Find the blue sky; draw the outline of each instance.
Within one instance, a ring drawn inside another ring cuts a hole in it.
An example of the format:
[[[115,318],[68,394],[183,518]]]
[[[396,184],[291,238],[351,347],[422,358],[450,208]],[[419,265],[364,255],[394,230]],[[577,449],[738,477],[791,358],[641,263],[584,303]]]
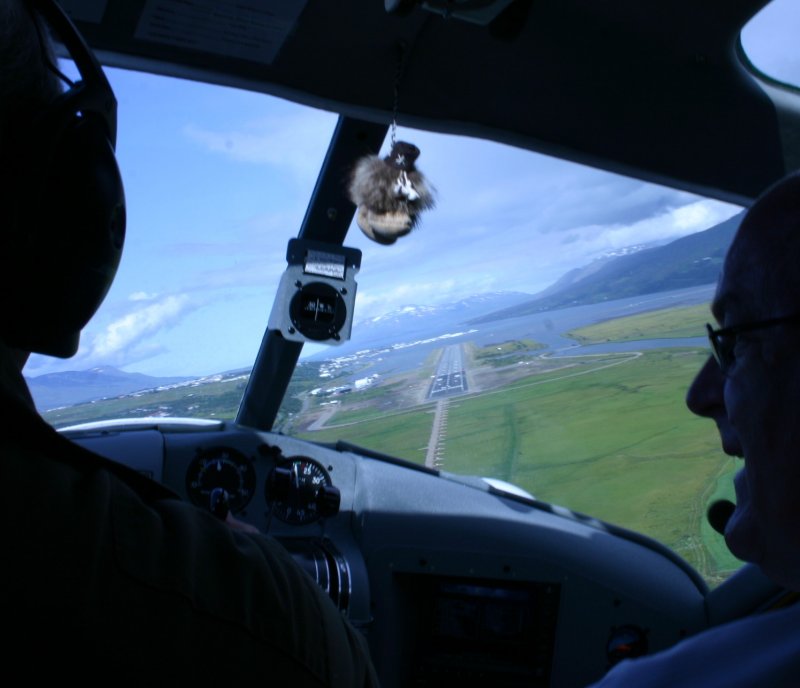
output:
[[[128,207],[128,237],[120,271],[105,303],[83,334],[79,355],[66,361],[33,355],[25,371],[29,375],[109,365],[153,375],[204,375],[251,365],[258,349],[284,263],[286,241],[297,235],[336,117],[258,94],[118,70],[107,70],[120,104],[118,158],[125,184]],[[399,129],[398,138],[413,141],[422,151],[417,165],[437,189],[438,206],[424,216],[420,228],[390,248],[369,242],[354,225],[345,244],[363,250],[355,321],[366,318],[409,304],[436,304],[484,291],[512,290],[534,292],[545,288],[569,269],[586,264],[602,254],[634,244],[670,240],[714,225],[740,210],[733,206],[492,143]],[[796,22],[764,16],[765,28],[754,27],[744,41],[755,60],[797,83],[800,63],[780,47],[781,32],[793,47]],[[780,0],[795,18],[800,15],[794,0]]]

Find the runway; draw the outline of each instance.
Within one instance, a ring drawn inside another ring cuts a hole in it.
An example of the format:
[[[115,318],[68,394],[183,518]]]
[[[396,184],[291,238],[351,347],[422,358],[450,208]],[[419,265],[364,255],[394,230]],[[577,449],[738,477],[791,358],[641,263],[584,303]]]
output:
[[[436,399],[466,392],[468,387],[463,362],[462,347],[459,343],[445,347],[439,362],[428,396],[429,399]]]

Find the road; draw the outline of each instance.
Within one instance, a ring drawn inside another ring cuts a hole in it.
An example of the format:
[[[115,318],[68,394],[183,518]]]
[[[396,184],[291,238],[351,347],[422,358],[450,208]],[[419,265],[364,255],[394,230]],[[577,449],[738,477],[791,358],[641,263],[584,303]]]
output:
[[[440,398],[437,402],[434,414],[431,433],[426,454],[425,466],[432,469],[441,469],[443,465],[443,457],[447,423],[448,401],[446,398]]]
[[[460,344],[454,344],[445,348],[439,361],[435,375],[428,395],[428,399],[436,399],[466,392],[468,387],[463,363],[462,348]]]

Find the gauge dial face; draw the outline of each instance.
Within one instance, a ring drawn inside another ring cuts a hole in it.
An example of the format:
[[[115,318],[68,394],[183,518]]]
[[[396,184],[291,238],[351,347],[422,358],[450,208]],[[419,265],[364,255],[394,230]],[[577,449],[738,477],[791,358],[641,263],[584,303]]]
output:
[[[231,512],[239,512],[249,503],[255,491],[256,477],[252,461],[241,453],[229,448],[219,447],[202,451],[192,462],[187,470],[186,481],[187,492],[194,505],[210,510],[211,493],[215,488],[222,488],[228,495]]]
[[[266,494],[267,502],[272,506],[272,514],[280,520],[288,524],[301,525],[312,523],[320,518],[319,508],[316,500],[320,487],[332,484],[328,473],[322,465],[312,459],[301,456],[289,458],[279,464],[277,468],[288,470],[291,476],[291,484],[287,494],[279,498],[270,498],[270,494]]]

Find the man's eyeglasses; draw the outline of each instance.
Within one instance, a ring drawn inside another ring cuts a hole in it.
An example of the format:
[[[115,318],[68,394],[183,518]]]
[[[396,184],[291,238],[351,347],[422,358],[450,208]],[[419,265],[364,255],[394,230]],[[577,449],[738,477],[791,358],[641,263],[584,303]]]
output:
[[[780,317],[756,322],[743,324],[714,330],[710,324],[706,324],[707,331],[712,353],[723,374],[727,374],[736,359],[734,351],[737,337],[740,333],[766,328],[786,323],[800,323],[800,313],[788,316]]]

